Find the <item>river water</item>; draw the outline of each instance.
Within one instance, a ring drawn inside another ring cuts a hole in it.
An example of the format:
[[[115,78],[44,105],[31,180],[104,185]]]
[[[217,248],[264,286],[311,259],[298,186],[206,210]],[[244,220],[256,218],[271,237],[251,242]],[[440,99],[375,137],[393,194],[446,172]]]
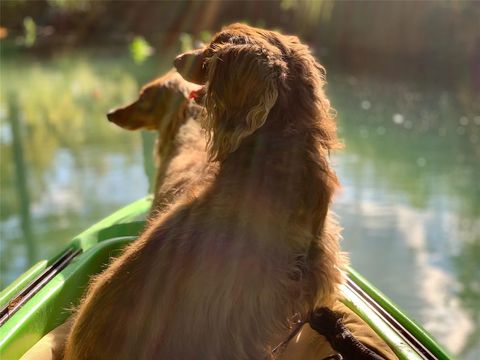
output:
[[[334,207],[344,228],[342,246],[350,255],[352,265],[412,317],[429,331],[452,353],[463,359],[478,359],[480,351],[480,111],[473,106],[473,96],[462,86],[445,88],[434,84],[426,86],[419,81],[396,81],[331,72],[327,92],[338,113],[339,130],[346,147],[331,157],[342,184],[342,190],[336,195]],[[145,143],[151,144],[154,134],[124,131],[107,122],[105,114],[109,108],[124,104],[136,98],[139,86],[169,68],[168,63],[158,63],[152,58],[140,66],[134,64],[125,53],[74,52],[42,58],[7,56],[1,62],[0,137],[1,160],[0,249],[1,288],[5,286],[38,260],[54,255],[76,234],[120,207],[146,194],[149,188],[150,159],[144,159]]]

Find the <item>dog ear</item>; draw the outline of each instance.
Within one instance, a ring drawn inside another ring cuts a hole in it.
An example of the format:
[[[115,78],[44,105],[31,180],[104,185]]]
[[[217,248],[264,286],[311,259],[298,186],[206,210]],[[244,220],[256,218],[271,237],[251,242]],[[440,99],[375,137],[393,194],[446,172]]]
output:
[[[174,65],[176,69],[182,76],[186,80],[193,83],[198,84],[205,84],[205,77],[206,73],[204,67],[204,48],[189,51],[182,54],[178,55],[174,61]]]
[[[208,131],[209,136],[208,143],[211,160],[222,160],[230,153],[236,150],[244,138],[250,135],[263,125],[267,119],[269,113],[275,104],[278,96],[278,86],[285,76],[286,72],[286,66],[277,50],[249,44],[219,44],[213,50],[213,55],[206,59],[206,68],[208,68],[205,102],[206,110],[205,127]]]

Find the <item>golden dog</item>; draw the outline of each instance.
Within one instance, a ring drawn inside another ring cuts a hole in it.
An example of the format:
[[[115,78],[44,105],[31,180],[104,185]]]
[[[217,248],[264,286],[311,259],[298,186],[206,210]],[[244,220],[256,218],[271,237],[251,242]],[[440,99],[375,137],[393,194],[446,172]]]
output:
[[[343,280],[341,269],[345,260],[338,247],[339,229],[329,212],[329,206],[338,181],[328,162],[328,152],[338,146],[334,119],[323,91],[323,69],[298,38],[234,23],[222,30],[205,49],[180,56],[176,62],[178,70],[189,80],[204,84],[206,113],[205,118],[209,159],[220,166],[212,181],[190,191],[199,195],[191,200],[183,198],[153,221],[144,233],[92,283],[78,310],[66,347],[65,359],[264,359],[273,357],[272,349],[288,336],[296,319],[305,319],[315,306],[331,306],[338,296],[338,286]],[[188,70],[182,67],[186,62],[195,65]]]
[[[171,70],[164,75],[147,84],[142,88],[138,99],[129,105],[111,111],[106,115],[110,121],[127,130],[156,130],[158,134],[156,141],[155,150],[156,179],[154,189],[154,198],[151,212],[153,216],[165,210],[181,196],[192,197],[196,195],[190,192],[201,187],[201,183],[208,183],[212,178],[215,172],[215,164],[209,163],[206,151],[206,139],[200,123],[202,108],[191,99],[191,94],[198,90],[198,86],[184,80],[176,70]]]

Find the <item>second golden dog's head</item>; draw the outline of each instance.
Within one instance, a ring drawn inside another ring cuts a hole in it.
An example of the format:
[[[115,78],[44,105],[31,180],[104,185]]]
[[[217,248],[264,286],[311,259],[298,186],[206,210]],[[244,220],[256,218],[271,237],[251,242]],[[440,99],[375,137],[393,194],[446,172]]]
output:
[[[107,116],[108,120],[125,129],[130,130],[146,129],[149,130],[163,130],[171,123],[170,118],[178,115],[186,105],[188,101],[189,94],[199,88],[198,85],[187,83],[177,71],[171,70],[165,75],[154,80],[142,87],[138,99],[128,105],[114,109],[108,112]]]
[[[328,150],[336,145],[336,131],[334,119],[330,112],[330,105],[323,93],[324,75],[324,68],[317,63],[306,45],[301,44],[297,37],[284,35],[277,32],[255,28],[242,24],[233,24],[225,28],[213,37],[212,41],[202,49],[191,51],[176,57],[175,65],[180,74],[189,81],[205,86],[205,95],[203,100],[206,108],[206,129],[210,130],[209,149],[212,159],[221,160],[237,149],[245,138],[250,136],[265,124],[270,116],[284,132],[317,132],[320,143]]]

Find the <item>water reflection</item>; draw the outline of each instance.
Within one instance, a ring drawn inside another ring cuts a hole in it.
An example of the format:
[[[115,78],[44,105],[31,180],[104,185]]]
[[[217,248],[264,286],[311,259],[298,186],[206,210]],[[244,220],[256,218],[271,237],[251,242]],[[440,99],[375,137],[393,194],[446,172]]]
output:
[[[22,230],[23,238],[27,252],[26,258],[29,263],[34,263],[36,251],[36,244],[33,233],[31,224],[30,199],[29,190],[27,184],[28,173],[25,165],[23,140],[24,140],[22,124],[19,118],[19,109],[16,94],[8,94],[9,116],[8,118],[10,127],[10,136],[12,147],[12,158],[9,160],[14,164],[15,170],[15,195],[19,201],[20,213],[20,226]]]
[[[348,155],[337,158],[337,168],[344,183],[344,189],[335,206],[344,227],[344,246],[350,253],[354,267],[358,269],[378,287],[384,291],[414,318],[430,331],[447,347],[455,353],[459,353],[465,348],[467,339],[474,330],[473,314],[465,308],[457,295],[462,283],[455,277],[451,255],[458,240],[458,216],[450,211],[447,206],[429,207],[423,209],[412,206],[404,195],[375,185],[374,164],[368,160],[360,171],[351,171],[351,161]],[[478,314],[478,309],[471,309]]]
[[[423,89],[412,83],[397,84],[331,74],[328,93],[339,113],[340,130],[348,147],[333,158],[343,185],[343,192],[337,196],[335,207],[344,227],[344,247],[349,250],[355,267],[437,337],[453,352],[466,359],[474,359],[480,350],[480,201],[480,114],[467,92],[436,89]],[[121,206],[144,195],[150,186],[147,179],[152,176],[151,150],[154,134],[127,132],[108,123],[104,115],[110,107],[128,102],[136,96],[139,85],[167,69],[169,64],[156,64],[153,60],[139,68],[126,56],[83,54],[61,55],[42,62],[25,59],[2,59],[2,76],[0,106],[1,191],[0,212],[1,286],[5,286],[36,260],[49,257],[67,243],[72,236]]]
[[[368,79],[363,80],[338,76],[337,81],[331,79],[331,95],[339,111],[341,132],[346,140],[346,150],[334,158],[344,187],[335,204],[344,226],[344,247],[350,251],[353,265],[438,338],[451,351],[466,359],[476,359],[480,350],[479,336],[480,328],[480,190],[480,145],[477,140],[480,133],[480,127],[477,123],[479,110],[474,103],[464,109],[455,92],[438,89],[422,89],[414,84],[379,83]]]
[[[139,82],[144,82],[156,72],[165,70],[165,65],[152,63],[146,64],[145,69],[149,74],[136,74],[140,70],[125,56],[120,59],[85,54],[63,55],[39,62],[32,59],[2,58],[2,76],[0,106],[0,151],[2,159],[0,166],[1,197],[0,202],[0,268],[1,272],[0,287],[5,286],[32,264],[40,259],[49,257],[60,250],[72,237],[99,219],[123,205],[144,195],[148,189],[140,150],[142,143],[139,134],[129,134],[114,127],[106,121],[105,114],[109,107],[128,101],[137,94]]]

